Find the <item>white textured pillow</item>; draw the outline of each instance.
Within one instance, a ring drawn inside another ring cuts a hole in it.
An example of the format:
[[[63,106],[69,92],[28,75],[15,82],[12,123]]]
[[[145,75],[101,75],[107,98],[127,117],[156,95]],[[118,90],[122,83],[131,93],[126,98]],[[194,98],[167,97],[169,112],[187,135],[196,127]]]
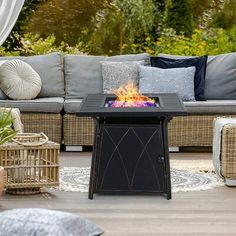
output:
[[[82,236],[95,236],[102,235],[103,231],[97,226],[88,220],[78,215],[73,214],[65,212],[36,208],[27,208],[23,209],[16,209],[0,212],[0,235],[9,236],[16,236],[20,235],[25,236]]]
[[[1,61],[0,62],[0,66],[4,64],[6,61],[7,63],[7,60],[3,60]]]
[[[4,92],[6,95],[12,99],[34,99],[39,93],[41,89],[42,85],[41,79],[37,72],[28,64],[20,60],[16,59],[17,60],[13,60],[7,61],[0,66],[0,87]]]
[[[132,61],[120,62],[104,61],[102,62],[101,63],[102,67],[103,85],[103,92],[106,93],[110,93],[121,86],[125,84],[129,81],[133,81],[135,85],[138,85],[138,81],[139,65],[143,65],[144,61]]]
[[[140,76],[139,84],[139,88],[141,93],[177,93],[181,97],[183,101],[195,101],[194,90],[194,78],[196,69],[195,67],[179,68],[163,69],[155,67],[140,66],[139,76]]]

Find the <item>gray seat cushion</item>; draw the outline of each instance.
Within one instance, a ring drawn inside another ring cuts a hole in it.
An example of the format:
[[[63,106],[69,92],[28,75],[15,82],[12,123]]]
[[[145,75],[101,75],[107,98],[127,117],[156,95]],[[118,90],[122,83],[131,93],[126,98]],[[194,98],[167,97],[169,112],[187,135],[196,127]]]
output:
[[[27,63],[38,73],[41,78],[42,82],[42,87],[41,91],[38,96],[39,97],[63,97],[65,94],[64,84],[63,63],[63,57],[64,56],[59,53],[50,53],[52,54],[40,55],[25,57],[0,57],[0,60],[6,60],[19,59]],[[0,93],[0,99],[6,99],[6,96],[4,96],[4,93]]]
[[[146,65],[149,62],[150,58],[147,53],[141,53],[143,54],[123,55],[109,57],[105,56],[98,56],[76,55],[66,55],[64,63],[65,69],[66,96],[66,98],[72,99],[75,98],[82,98],[86,95],[90,93],[94,94],[95,93],[101,93],[103,87],[102,78],[102,74],[101,61],[114,61],[118,62],[129,61],[144,61]]]
[[[227,100],[236,99],[236,53],[229,53],[213,56],[208,56],[207,66],[206,70],[205,87],[205,98],[208,100]],[[164,54],[159,54],[158,56],[170,58],[175,59],[186,58],[190,58],[190,57],[174,55]]]
[[[5,106],[11,108],[20,108],[18,109],[22,112],[40,112],[55,113],[59,113],[61,112],[63,108],[64,98],[58,97],[52,97],[48,98],[38,98],[31,100],[0,100],[0,102],[1,106]]]
[[[232,114],[236,114],[236,100],[207,100],[209,101],[204,101],[184,102],[185,107],[189,115],[190,114]]]
[[[78,112],[80,106],[82,102],[82,99],[65,99],[64,104],[64,109],[66,113],[74,113]]]

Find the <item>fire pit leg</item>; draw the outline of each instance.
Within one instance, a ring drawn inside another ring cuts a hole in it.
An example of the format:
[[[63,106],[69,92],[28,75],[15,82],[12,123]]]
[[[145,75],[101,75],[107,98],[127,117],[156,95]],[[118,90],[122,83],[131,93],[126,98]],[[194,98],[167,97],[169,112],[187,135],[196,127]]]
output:
[[[162,127],[163,139],[164,155],[165,159],[165,163],[166,181],[166,196],[167,200],[170,200],[172,198],[171,189],[171,185],[170,168],[169,153],[168,136],[168,124],[171,119],[172,118],[167,118],[163,121]]]
[[[99,150],[98,145],[100,141],[99,132],[100,134],[99,127],[99,120],[95,118],[96,119],[94,119],[96,123],[95,126],[94,142],[92,155],[91,168],[90,173],[89,190],[88,198],[92,200],[93,198],[93,194],[95,190],[96,172],[96,165],[97,153]]]

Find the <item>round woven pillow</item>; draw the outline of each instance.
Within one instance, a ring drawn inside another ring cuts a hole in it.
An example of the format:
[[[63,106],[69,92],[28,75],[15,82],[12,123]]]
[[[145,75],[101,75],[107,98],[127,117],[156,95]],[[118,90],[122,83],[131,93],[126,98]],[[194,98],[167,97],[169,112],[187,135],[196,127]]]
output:
[[[18,100],[33,99],[38,95],[41,90],[42,84],[41,79],[37,72],[28,64],[20,60],[16,59],[17,60],[11,60],[6,62],[0,66],[0,87],[9,98]]]
[[[7,63],[7,60],[3,60],[1,61],[0,62],[0,66],[4,64],[6,61]]]

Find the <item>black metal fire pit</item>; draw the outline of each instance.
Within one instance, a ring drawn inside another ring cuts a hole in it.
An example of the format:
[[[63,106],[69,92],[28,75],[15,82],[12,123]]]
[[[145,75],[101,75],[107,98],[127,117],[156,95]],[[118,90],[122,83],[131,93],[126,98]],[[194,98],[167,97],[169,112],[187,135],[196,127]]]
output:
[[[95,118],[96,122],[96,128],[93,151],[89,189],[89,198],[93,200],[93,193],[155,193],[166,193],[167,200],[171,198],[171,188],[167,131],[167,126],[169,121],[175,116],[179,116],[187,114],[183,105],[179,98],[176,94],[148,94],[147,96],[155,99],[155,105],[150,107],[108,107],[115,100],[115,95],[99,94],[90,94],[84,99],[77,116],[89,116]]]

